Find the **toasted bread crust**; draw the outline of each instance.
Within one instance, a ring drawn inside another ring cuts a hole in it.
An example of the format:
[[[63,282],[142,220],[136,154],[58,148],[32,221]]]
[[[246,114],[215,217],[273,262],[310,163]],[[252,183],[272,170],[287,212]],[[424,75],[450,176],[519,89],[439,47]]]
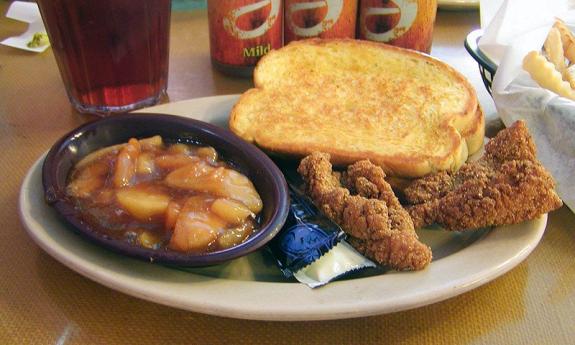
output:
[[[417,177],[441,170],[457,170],[465,161],[468,155],[478,150],[483,142],[484,120],[473,88],[461,74],[441,61],[424,54],[378,43],[346,39],[330,40],[313,39],[293,42],[281,49],[271,52],[259,61],[254,73],[255,87],[244,93],[233,108],[229,120],[230,129],[245,140],[252,142],[269,152],[298,157],[302,157],[314,151],[329,152],[335,165],[347,165],[366,158],[383,167],[387,174],[406,177]]]
[[[474,121],[468,122],[466,128],[460,132],[462,136],[465,140],[467,145],[469,156],[479,151],[483,144],[485,136],[485,120],[482,108],[478,105],[475,116]]]

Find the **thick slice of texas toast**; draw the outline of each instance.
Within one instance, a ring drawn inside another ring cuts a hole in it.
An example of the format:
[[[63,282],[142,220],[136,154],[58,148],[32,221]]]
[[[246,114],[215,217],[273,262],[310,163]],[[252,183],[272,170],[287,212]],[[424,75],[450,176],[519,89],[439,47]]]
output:
[[[464,163],[468,155],[478,150],[482,145],[484,133],[484,119],[473,88],[461,74],[443,62],[423,54],[382,44],[355,40],[315,40],[294,42],[265,56],[258,64],[254,73],[255,87],[244,93],[232,110],[229,123],[231,130],[241,137],[272,153],[302,157],[314,151],[329,152],[335,165],[347,165],[366,158],[383,167],[388,174],[404,177],[417,177],[439,170],[456,170]]]

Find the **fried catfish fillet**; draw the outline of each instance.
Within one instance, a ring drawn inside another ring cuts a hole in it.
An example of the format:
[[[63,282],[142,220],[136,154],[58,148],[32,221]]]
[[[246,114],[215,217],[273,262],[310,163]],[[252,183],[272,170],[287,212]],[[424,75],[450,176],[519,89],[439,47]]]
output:
[[[333,172],[329,154],[315,152],[303,159],[300,164],[298,170],[306,184],[307,191],[318,208],[339,225],[350,236],[349,241],[356,249],[368,257],[383,265],[387,265],[397,270],[419,270],[425,268],[430,262],[432,257],[431,248],[419,242],[409,215],[402,207],[390,187],[384,179],[385,175],[382,169],[366,160],[360,161],[348,167],[347,171],[341,177]]]
[[[486,144],[484,157],[475,162],[467,163],[456,173],[441,172],[415,180],[402,191],[408,204],[407,208],[416,228],[436,223],[449,230],[464,230],[492,226],[514,224],[529,220],[560,207],[563,203],[553,189],[555,185],[551,176],[536,158],[536,148],[524,122],[519,120],[510,127],[502,131]]]

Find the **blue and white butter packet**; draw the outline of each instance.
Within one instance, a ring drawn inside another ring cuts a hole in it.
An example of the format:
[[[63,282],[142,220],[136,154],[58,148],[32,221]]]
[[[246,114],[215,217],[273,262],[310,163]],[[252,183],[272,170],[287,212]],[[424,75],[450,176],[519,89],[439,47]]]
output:
[[[363,256],[345,241],[346,235],[340,227],[320,212],[306,196],[295,186],[294,181],[288,178],[288,183],[290,187],[290,213],[282,231],[271,241],[268,247],[275,258],[285,277],[293,277],[312,288],[322,286],[337,278],[364,268],[372,268],[377,266],[373,262]]]

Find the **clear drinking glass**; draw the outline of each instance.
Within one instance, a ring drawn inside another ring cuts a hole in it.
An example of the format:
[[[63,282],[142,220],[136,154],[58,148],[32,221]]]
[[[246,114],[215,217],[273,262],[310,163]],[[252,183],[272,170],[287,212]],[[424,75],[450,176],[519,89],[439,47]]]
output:
[[[51,43],[56,60],[71,103],[79,112],[107,115],[126,111],[154,104],[165,94],[167,85],[170,14],[171,0],[37,0]]]

